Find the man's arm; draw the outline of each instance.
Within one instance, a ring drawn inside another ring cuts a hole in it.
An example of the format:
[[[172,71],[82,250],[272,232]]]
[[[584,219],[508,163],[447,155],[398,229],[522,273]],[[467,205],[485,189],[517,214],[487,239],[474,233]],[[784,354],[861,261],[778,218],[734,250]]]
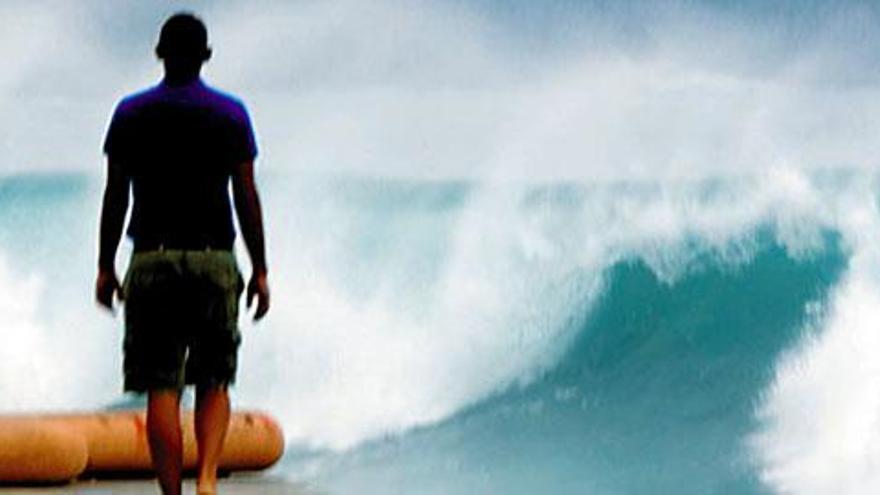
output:
[[[121,164],[108,158],[107,179],[103,200],[100,223],[99,245],[98,274],[96,285],[96,297],[99,303],[112,311],[113,294],[119,291],[119,284],[115,271],[115,256],[123,228],[129,201],[130,178],[125,172]]]
[[[267,280],[267,269],[265,255],[265,246],[261,207],[259,198],[254,182],[252,161],[246,161],[235,166],[232,176],[232,186],[235,208],[245,243],[250,256],[253,272],[247,288],[247,304],[249,308],[255,296],[259,299],[254,316],[255,321],[261,319],[269,309],[269,292]]]

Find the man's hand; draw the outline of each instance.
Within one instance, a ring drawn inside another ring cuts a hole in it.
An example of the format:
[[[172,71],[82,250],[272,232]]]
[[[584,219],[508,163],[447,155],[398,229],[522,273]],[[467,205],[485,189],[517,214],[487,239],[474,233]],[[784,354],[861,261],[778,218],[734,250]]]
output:
[[[267,276],[265,272],[255,272],[252,276],[248,284],[247,291],[247,306],[249,309],[252,305],[255,296],[257,299],[257,306],[254,315],[254,322],[262,319],[269,309],[269,290],[267,280]]]
[[[114,271],[105,269],[100,269],[98,275],[96,283],[96,298],[99,304],[111,311],[113,310],[113,299],[115,293],[121,301],[122,296],[118,280]]]

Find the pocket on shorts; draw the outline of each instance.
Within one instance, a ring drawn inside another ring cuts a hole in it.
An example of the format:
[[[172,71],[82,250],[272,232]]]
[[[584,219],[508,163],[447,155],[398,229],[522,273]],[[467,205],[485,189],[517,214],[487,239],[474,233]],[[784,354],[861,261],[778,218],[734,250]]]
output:
[[[240,293],[240,288],[242,283],[241,278],[234,255],[226,252],[207,252],[198,254],[199,258],[197,262],[198,266],[195,271],[214,285],[223,291],[229,293]]]
[[[199,279],[205,295],[213,301],[209,306],[216,308],[213,312],[220,309],[220,314],[214,314],[212,318],[225,322],[221,325],[234,332],[237,327],[238,308],[240,295],[243,287],[243,281],[234,256],[231,252],[200,252],[190,258],[194,274]]]
[[[153,291],[162,291],[179,279],[180,273],[173,260],[151,254],[135,254],[131,259],[122,282],[122,292],[124,300],[128,300],[131,296]]]

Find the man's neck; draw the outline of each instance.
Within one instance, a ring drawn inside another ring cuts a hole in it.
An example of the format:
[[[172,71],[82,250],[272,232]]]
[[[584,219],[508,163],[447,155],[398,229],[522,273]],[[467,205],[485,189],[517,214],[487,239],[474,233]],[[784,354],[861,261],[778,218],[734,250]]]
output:
[[[163,80],[164,83],[169,86],[185,86],[193,83],[199,81],[200,77],[199,72],[194,73],[180,74],[174,74],[166,73]]]

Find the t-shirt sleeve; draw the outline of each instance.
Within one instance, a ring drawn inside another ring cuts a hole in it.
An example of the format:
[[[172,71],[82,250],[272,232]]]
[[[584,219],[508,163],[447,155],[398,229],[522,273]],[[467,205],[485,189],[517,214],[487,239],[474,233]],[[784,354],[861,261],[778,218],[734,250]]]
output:
[[[232,159],[237,163],[254,160],[258,153],[255,136],[249,115],[244,105],[239,105],[235,117],[234,133],[231,142],[231,150]]]
[[[121,104],[115,108],[105,135],[103,146],[103,150],[106,156],[113,160],[123,160],[130,148],[129,129],[128,119]]]

